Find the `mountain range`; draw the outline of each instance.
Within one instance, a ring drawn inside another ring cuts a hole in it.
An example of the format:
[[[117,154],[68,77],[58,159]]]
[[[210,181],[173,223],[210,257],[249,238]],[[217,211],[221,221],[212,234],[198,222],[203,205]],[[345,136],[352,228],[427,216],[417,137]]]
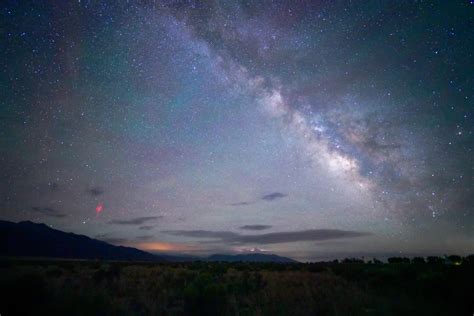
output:
[[[156,255],[135,248],[112,245],[106,242],[81,235],[69,233],[54,229],[42,223],[34,223],[30,221],[25,221],[17,223],[6,221],[0,221],[0,256],[19,257],[35,257],[50,258],[102,260],[138,261],[177,262],[191,261],[252,262],[262,262],[291,263],[296,261],[292,259],[271,254],[254,253],[244,254],[215,254],[208,257],[194,257],[183,255],[168,255],[162,254]]]

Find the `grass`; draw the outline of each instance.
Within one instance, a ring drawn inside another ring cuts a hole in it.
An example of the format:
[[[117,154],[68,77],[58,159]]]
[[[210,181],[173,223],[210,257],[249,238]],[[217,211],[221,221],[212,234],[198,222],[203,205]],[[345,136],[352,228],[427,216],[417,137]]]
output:
[[[461,265],[398,263],[391,264],[341,263],[290,264],[254,263],[144,263],[77,261],[21,260],[7,259],[0,261],[0,287],[1,291],[0,310],[1,315],[432,315],[471,315],[474,311],[474,265],[465,263]]]

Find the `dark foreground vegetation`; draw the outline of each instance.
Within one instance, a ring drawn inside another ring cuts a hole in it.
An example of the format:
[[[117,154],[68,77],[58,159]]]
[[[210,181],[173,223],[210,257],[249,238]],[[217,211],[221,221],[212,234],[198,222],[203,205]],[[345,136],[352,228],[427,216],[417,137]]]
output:
[[[474,264],[472,256],[461,260],[442,260],[418,258],[413,260],[394,258],[387,265],[376,260],[366,264],[358,260],[346,260],[342,262],[300,264],[198,262],[190,263],[133,263],[117,262],[25,260],[4,259],[0,260],[0,315],[213,315],[470,315],[474,312]]]

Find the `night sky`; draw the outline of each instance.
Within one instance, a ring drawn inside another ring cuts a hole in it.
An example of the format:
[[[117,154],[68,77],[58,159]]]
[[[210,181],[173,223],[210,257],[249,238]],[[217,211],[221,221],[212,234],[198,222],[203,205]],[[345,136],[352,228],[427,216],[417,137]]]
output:
[[[382,257],[392,255],[468,254],[474,252],[473,110],[474,106],[474,1],[204,1],[81,1],[2,1],[0,16],[0,220],[44,222],[52,227],[150,251],[164,251],[202,255],[220,252],[231,253],[252,251],[274,253],[302,260],[316,260],[351,256]]]

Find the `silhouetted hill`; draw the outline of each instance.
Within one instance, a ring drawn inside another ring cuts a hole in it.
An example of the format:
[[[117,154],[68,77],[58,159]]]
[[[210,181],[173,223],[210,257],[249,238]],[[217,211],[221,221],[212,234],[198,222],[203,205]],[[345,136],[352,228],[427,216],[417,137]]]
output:
[[[236,262],[242,261],[243,262],[264,262],[287,263],[294,263],[298,262],[293,259],[272,254],[252,253],[247,254],[228,255],[224,254],[215,254],[208,257],[207,260],[212,261]]]
[[[44,224],[35,223],[28,221],[16,223],[5,221],[0,221],[0,255],[12,256],[44,257],[57,258],[120,260],[145,261],[165,260],[165,259],[131,247],[115,246],[86,236],[63,232],[49,227]]]
[[[5,221],[0,221],[0,255],[7,256],[56,258],[85,259],[118,260],[139,261],[157,261],[180,262],[202,261],[249,262],[267,262],[288,263],[297,262],[292,259],[271,254],[256,253],[231,255],[221,254],[215,254],[208,257],[198,257],[182,255],[170,255],[164,254],[156,255],[130,247],[118,246],[112,245],[100,240],[90,238],[86,236],[65,232],[51,228],[44,224],[27,221],[16,223]]]

